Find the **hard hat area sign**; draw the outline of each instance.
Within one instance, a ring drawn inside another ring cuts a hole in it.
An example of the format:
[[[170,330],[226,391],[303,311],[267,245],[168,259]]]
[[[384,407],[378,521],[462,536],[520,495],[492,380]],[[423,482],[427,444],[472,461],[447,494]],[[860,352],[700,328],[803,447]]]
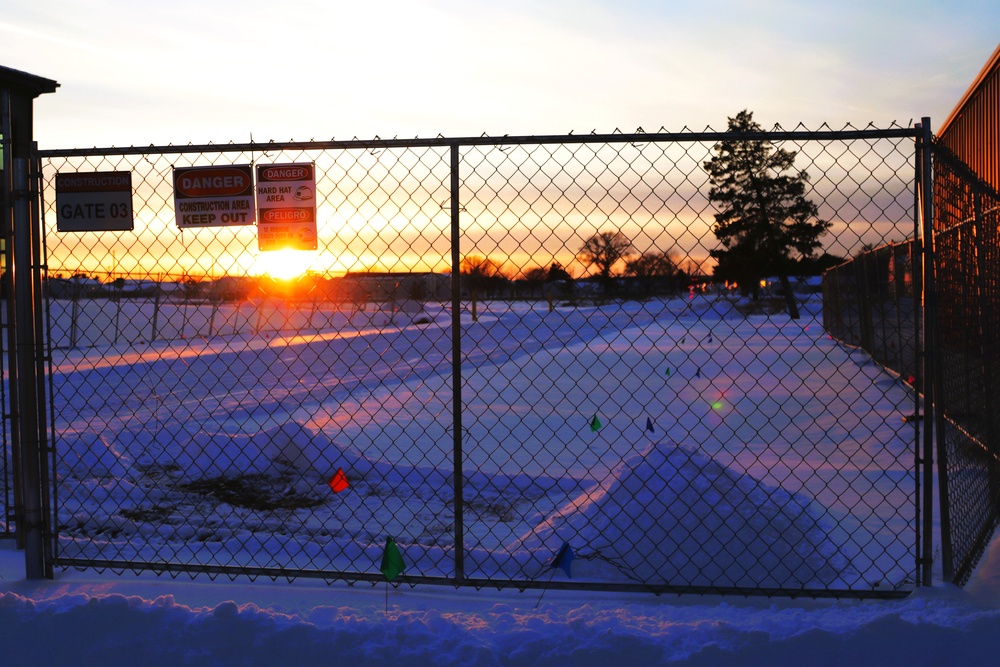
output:
[[[259,214],[258,227],[258,244],[261,251],[284,249],[315,250],[317,245],[315,182],[315,165],[311,163],[257,165],[256,201]]]
[[[256,221],[253,194],[252,165],[174,168],[174,199],[177,224],[178,228],[200,228],[205,227],[250,225]]]
[[[62,232],[111,231],[132,231],[134,227],[132,195],[131,172],[119,172],[65,173],[56,174],[55,182],[56,198],[57,230]]]

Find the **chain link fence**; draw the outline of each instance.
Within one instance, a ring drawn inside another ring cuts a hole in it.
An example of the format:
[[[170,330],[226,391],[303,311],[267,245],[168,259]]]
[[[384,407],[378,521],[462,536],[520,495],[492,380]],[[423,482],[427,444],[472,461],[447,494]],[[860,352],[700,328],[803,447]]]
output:
[[[22,504],[20,481],[20,460],[19,453],[13,443],[15,426],[12,420],[14,409],[12,402],[13,394],[11,387],[16,380],[12,343],[15,339],[12,326],[14,309],[11,267],[13,262],[13,214],[16,188],[11,167],[13,156],[10,120],[9,100],[4,91],[0,91],[0,300],[0,377],[0,455],[0,539],[17,538],[19,548],[22,544],[23,534],[18,532],[17,510]]]
[[[332,142],[54,151],[43,152],[55,516],[54,552],[57,566],[383,582],[379,562],[392,537],[406,565],[395,582],[526,588],[546,587],[751,594],[893,596],[913,589],[920,555],[916,531],[916,427],[903,419],[915,403],[910,386],[824,331],[826,301],[816,277],[790,281],[801,316],[791,320],[777,276],[742,285],[711,282],[714,210],[704,165],[725,132]],[[809,173],[807,196],[831,225],[822,247],[828,263],[913,235],[915,205],[913,128],[760,132],[743,138],[796,152],[795,169]],[[181,166],[315,164],[318,234],[316,252],[260,251],[255,226],[177,228],[172,173]],[[131,171],[136,225],[128,232],[58,232],[54,190],[56,173]],[[917,337],[899,336],[899,360],[915,358]],[[564,570],[550,567],[564,543],[576,557]],[[592,240],[612,241],[618,255],[594,257]],[[913,296],[900,291],[893,316],[905,319]]]
[[[863,349],[878,363],[898,375],[902,381],[920,392],[923,386],[923,364],[917,352],[923,350],[922,329],[922,286],[920,261],[913,240],[884,246],[857,255],[850,261],[829,270],[823,275],[823,312],[825,329],[835,338],[848,345]]]
[[[1000,503],[1000,466],[998,462],[998,415],[995,406],[996,375],[1000,365],[1000,314],[997,275],[1000,217],[1000,195],[941,145],[935,145],[935,263],[937,288],[939,295],[936,358],[940,361],[939,386],[934,387],[941,470],[942,524],[946,575],[960,585],[966,583],[996,528]]]
[[[11,413],[8,384],[8,361],[10,333],[10,312],[13,306],[12,301],[9,296],[12,292],[8,268],[11,263],[9,254],[13,248],[10,242],[12,235],[5,222],[0,227],[0,287],[0,297],[4,301],[0,310],[0,329],[3,333],[0,337],[0,373],[6,381],[0,382],[0,410],[2,414],[0,421],[0,441],[2,445],[0,452],[0,539],[13,537],[16,525],[14,510],[20,504],[16,498],[17,482],[15,478],[16,461],[10,435],[10,426],[9,417]],[[8,143],[0,130],[0,211],[9,211],[12,204],[8,179],[5,174],[7,162],[2,159],[4,153],[9,154]]]

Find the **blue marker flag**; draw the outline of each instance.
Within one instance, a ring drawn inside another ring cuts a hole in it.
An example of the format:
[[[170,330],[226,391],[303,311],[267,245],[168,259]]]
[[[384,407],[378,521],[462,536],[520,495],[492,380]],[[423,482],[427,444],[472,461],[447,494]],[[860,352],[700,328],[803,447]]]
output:
[[[652,418],[647,417],[646,430],[647,430],[652,433],[654,433],[655,432],[654,425],[651,419]]]
[[[568,577],[572,578],[571,571],[571,564],[575,557],[574,553],[568,542],[564,542],[559,550],[549,564],[549,567],[555,569],[555,568],[562,569]]]

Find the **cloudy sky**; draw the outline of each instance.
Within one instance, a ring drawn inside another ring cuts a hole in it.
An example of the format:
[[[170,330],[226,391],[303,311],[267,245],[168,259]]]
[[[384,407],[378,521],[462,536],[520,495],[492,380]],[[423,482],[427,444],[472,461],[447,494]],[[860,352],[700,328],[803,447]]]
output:
[[[5,0],[0,18],[0,64],[56,80],[62,87],[36,102],[36,136],[42,148],[247,141],[366,138],[568,133],[725,127],[726,118],[747,107],[761,124],[787,127],[900,122],[931,116],[933,127],[941,124],[997,46],[1000,5],[993,0],[912,1],[880,0],[514,0],[170,0]]]

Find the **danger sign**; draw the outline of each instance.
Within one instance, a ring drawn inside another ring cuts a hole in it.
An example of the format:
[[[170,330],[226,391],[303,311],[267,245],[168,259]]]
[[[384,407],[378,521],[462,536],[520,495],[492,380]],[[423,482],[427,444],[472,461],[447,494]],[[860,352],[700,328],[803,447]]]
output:
[[[199,228],[203,227],[249,225],[256,221],[253,197],[252,165],[174,168],[174,199],[176,220],[178,228]]]
[[[257,165],[256,201],[259,214],[258,229],[258,244],[261,251],[284,249],[316,250],[317,244],[315,181],[315,165],[311,163]]]

